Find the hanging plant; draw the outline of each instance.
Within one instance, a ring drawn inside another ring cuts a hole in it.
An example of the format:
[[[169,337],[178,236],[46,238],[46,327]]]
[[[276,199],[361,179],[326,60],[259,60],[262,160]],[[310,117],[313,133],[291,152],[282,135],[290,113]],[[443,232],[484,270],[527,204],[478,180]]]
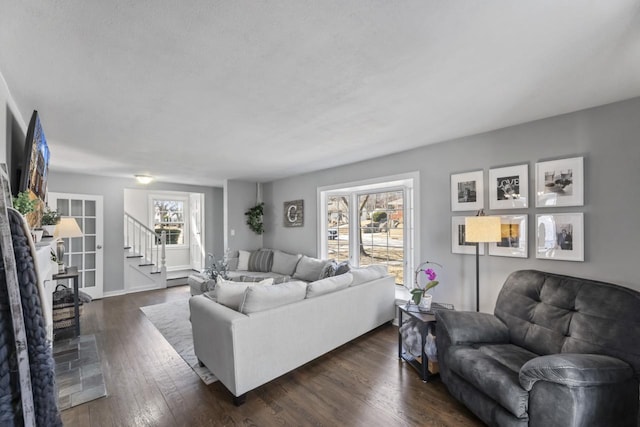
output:
[[[31,199],[30,195],[28,191],[19,192],[17,197],[13,198],[13,207],[19,212],[23,215],[26,215],[30,213],[35,211],[36,207],[36,199]]]
[[[258,234],[264,234],[263,217],[263,209],[264,203],[259,203],[245,212],[245,214],[247,217],[247,223],[252,231]]]

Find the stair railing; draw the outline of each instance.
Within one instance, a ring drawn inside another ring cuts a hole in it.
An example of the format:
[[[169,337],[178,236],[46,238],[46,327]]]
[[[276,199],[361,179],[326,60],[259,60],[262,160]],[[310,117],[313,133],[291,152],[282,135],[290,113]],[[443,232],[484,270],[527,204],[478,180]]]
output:
[[[152,272],[159,273],[166,270],[166,230],[158,233],[147,226],[126,212],[124,212],[124,219],[125,247],[129,248],[134,256],[140,256],[142,265],[152,265]]]

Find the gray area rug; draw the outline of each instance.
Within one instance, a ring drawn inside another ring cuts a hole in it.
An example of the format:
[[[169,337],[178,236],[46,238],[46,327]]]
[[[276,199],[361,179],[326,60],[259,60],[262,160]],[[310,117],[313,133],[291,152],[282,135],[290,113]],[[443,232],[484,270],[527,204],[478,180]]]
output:
[[[202,380],[207,385],[218,380],[206,367],[199,366],[197,358],[194,352],[191,325],[189,318],[189,311],[188,300],[179,300],[140,308],[151,322],[160,332],[169,343]]]
[[[55,362],[55,368],[56,386],[58,390],[58,408],[63,410],[107,395],[96,339],[94,335],[82,335],[78,337],[54,341],[53,354]]]

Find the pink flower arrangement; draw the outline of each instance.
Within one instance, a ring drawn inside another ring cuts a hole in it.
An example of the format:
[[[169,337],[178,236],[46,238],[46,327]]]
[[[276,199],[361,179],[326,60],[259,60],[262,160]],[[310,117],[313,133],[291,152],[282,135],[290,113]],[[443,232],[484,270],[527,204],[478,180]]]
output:
[[[416,271],[415,280],[415,287],[409,291],[412,295],[412,299],[415,304],[419,304],[423,296],[426,292],[439,284],[439,281],[436,280],[438,274],[431,268],[422,268],[426,264],[431,264],[431,262],[425,262],[420,265]],[[418,276],[422,271],[426,276],[429,281],[423,286],[419,284]],[[432,263],[438,265],[440,264],[434,263]]]

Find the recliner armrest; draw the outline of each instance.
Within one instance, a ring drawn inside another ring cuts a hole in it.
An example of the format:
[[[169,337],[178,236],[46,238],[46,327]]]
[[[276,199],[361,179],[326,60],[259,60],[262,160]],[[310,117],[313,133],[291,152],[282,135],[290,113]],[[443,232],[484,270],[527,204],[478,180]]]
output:
[[[522,366],[519,375],[520,385],[529,392],[537,381],[546,381],[571,387],[598,386],[596,385],[619,383],[633,378],[634,372],[631,366],[619,359],[609,356],[594,354],[581,354],[564,353],[537,357],[529,361]]]
[[[443,331],[447,334],[452,345],[471,343],[509,343],[509,333],[506,325],[496,317],[490,314],[484,313],[457,311],[441,310],[436,313],[437,327],[439,331]]]

